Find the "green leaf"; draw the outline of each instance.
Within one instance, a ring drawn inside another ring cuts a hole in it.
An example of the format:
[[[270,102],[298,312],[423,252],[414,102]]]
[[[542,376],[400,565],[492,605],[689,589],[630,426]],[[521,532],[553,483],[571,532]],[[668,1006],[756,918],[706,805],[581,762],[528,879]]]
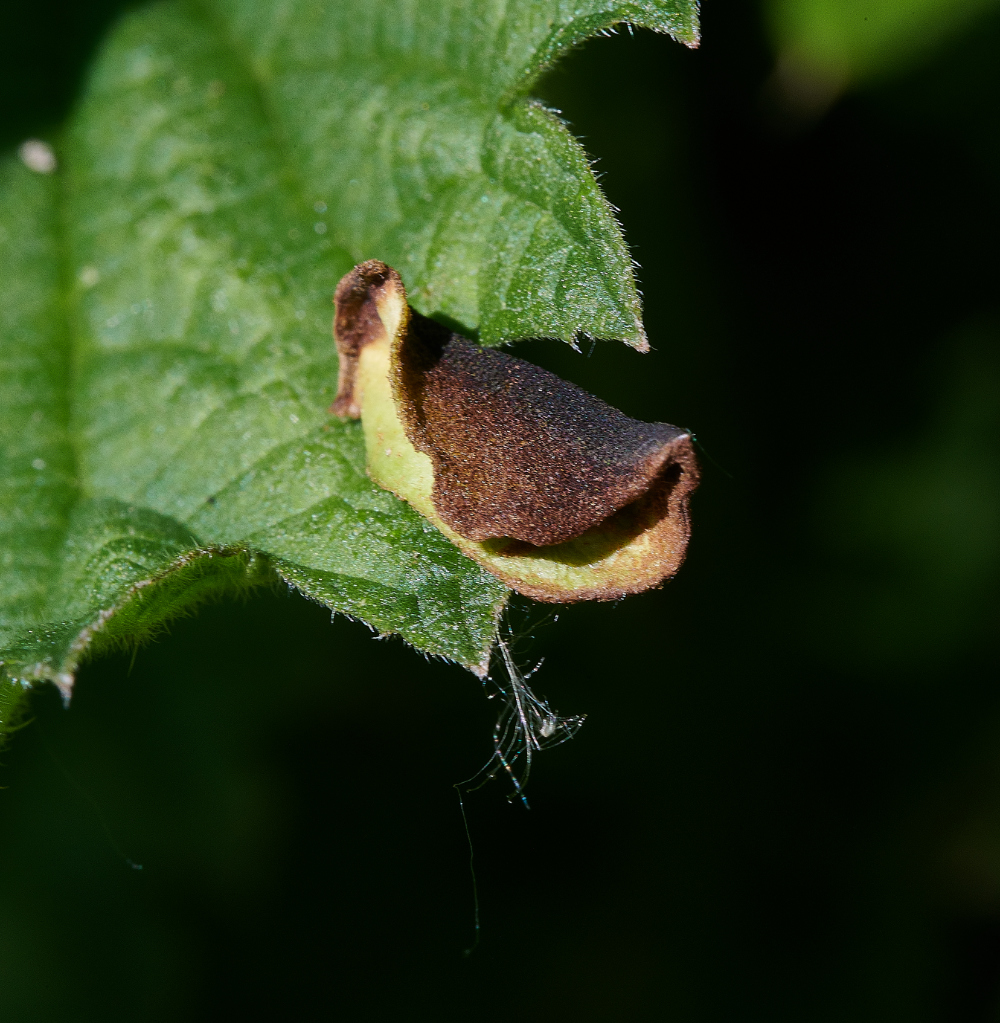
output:
[[[6,287],[0,318],[0,721],[13,723],[23,688],[50,678],[68,692],[76,665],[88,647],[136,641],[201,600],[277,580],[425,651],[484,671],[506,590],[408,507],[366,477],[360,425],[329,416],[338,368],[330,331],[332,288],[353,263],[376,256],[400,269],[417,309],[456,320],[490,343],[527,336],[619,338],[640,348],[645,342],[628,250],[580,147],[555,115],[525,95],[533,82],[566,48],[621,21],[650,26],[693,45],[697,40],[696,6],[691,0],[478,2],[205,2],[154,5],[127,18],[109,39],[58,149],[59,169],[47,176],[8,158],[0,167],[0,276]]]

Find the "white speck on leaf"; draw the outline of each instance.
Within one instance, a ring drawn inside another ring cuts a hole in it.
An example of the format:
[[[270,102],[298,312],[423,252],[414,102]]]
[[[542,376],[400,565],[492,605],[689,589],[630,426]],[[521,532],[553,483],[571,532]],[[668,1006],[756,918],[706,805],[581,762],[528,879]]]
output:
[[[37,139],[29,139],[19,147],[18,154],[23,164],[29,169],[37,173],[50,174],[56,170],[57,162],[53,149],[49,144]]]
[[[85,289],[89,289],[95,286],[100,280],[100,273],[97,267],[92,265],[87,265],[81,268],[78,277],[80,283]]]

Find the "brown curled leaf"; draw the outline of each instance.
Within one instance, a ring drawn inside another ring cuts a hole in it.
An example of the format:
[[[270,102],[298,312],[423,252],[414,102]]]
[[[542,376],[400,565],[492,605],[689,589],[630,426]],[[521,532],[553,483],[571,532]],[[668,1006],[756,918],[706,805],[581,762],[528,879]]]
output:
[[[335,310],[334,335],[339,357],[338,390],[335,402],[331,410],[338,416],[356,419],[361,417],[361,407],[355,396],[355,380],[359,354],[363,346],[382,335],[383,328],[376,306],[377,301],[384,301],[389,292],[397,288],[403,293],[402,281],[393,269],[377,261],[370,261],[357,267],[340,280],[334,296]]]
[[[337,285],[334,331],[341,360],[338,394],[333,412],[363,419],[370,476],[412,504],[470,556],[521,593],[546,601],[612,599],[660,584],[679,569],[689,538],[688,500],[699,478],[689,433],[671,425],[636,421],[558,376],[499,350],[482,348],[409,308],[399,274],[374,259],[355,268]]]

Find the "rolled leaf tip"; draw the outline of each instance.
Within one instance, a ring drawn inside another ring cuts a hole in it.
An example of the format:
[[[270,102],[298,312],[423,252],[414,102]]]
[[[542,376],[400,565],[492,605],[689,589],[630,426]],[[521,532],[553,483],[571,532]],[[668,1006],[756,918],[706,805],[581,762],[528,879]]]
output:
[[[660,585],[676,573],[685,555],[690,534],[689,499],[699,479],[690,433],[670,424],[635,421],[569,381],[505,352],[481,347],[409,308],[400,274],[375,259],[354,268],[340,282],[335,293],[334,335],[340,359],[336,415],[362,419],[370,478],[414,506],[466,554],[520,593],[550,603],[616,598]]]

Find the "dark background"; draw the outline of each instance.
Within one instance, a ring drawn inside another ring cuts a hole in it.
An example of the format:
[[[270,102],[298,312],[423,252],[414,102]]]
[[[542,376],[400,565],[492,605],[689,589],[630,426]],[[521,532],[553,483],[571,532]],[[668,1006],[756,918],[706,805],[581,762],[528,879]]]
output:
[[[589,358],[538,342],[528,352],[637,416],[691,425],[703,446],[704,484],[695,497],[693,548],[680,576],[665,589],[617,604],[565,608],[555,623],[523,601],[513,616],[524,664],[546,657],[533,683],[561,712],[590,715],[577,739],[537,759],[525,811],[499,782],[467,798],[482,911],[482,941],[471,957],[472,903],[466,839],[453,786],[488,757],[495,709],[474,679],[281,592],[205,609],[138,653],[87,664],[68,713],[51,690],[34,698],[35,719],[2,755],[0,805],[0,998],[4,1020],[345,1019],[810,1020],[1000,1021],[1000,690],[996,673],[1000,516],[1000,291],[995,283],[1000,216],[1000,15],[988,15],[917,68],[851,94],[810,120],[784,107],[769,84],[775,59],[753,4],[714,0],[704,8],[704,46],[696,54],[646,32],[589,42],[540,86],[594,154],[640,264],[652,356],[600,344]],[[0,12],[0,144],[54,130],[69,109],[88,59],[121,3],[6,0]]]

